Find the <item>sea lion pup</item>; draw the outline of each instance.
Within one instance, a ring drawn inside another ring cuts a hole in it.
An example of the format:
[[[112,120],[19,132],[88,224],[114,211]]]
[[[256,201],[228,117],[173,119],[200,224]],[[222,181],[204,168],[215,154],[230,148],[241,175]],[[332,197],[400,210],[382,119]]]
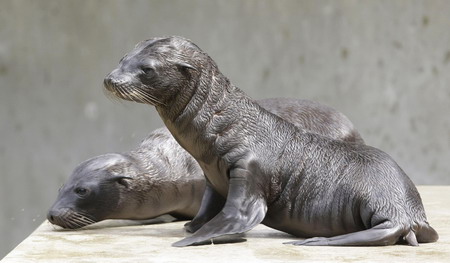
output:
[[[169,214],[178,219],[190,219],[196,214],[199,208],[204,189],[205,181],[200,168],[195,160],[178,145],[166,128],[161,128],[154,131],[135,149],[126,153],[113,153],[97,156],[79,164],[59,191],[57,199],[48,212],[47,219],[52,223],[64,228],[75,229],[107,219],[149,219],[165,214]]]
[[[152,38],[139,44],[119,62],[119,66],[104,79],[105,88],[119,98],[153,105],[169,130],[180,145],[190,153],[199,163],[207,180],[206,188],[200,209],[190,225],[194,234],[172,245],[179,246],[202,244],[220,236],[245,232],[262,223],[270,227],[307,239],[291,242],[296,245],[391,245],[403,240],[412,246],[422,242],[432,242],[438,239],[436,231],[428,224],[420,195],[412,182],[392,158],[380,150],[366,145],[339,141],[302,130],[263,109],[242,91],[236,87],[221,73],[213,60],[197,46],[188,40],[178,37]]]
[[[97,156],[86,161],[77,166],[65,184],[61,187],[57,199],[49,211],[47,217],[50,222],[65,228],[74,229],[107,219],[150,219],[167,213],[178,219],[192,219],[198,211],[204,191],[205,181],[202,170],[195,160],[178,144],[166,128],[161,128],[154,131],[134,150],[124,153],[113,153]],[[362,138],[347,117],[341,113],[320,103],[304,100],[281,98],[273,98],[256,101],[263,107],[286,120],[309,131],[345,141],[363,143]]]

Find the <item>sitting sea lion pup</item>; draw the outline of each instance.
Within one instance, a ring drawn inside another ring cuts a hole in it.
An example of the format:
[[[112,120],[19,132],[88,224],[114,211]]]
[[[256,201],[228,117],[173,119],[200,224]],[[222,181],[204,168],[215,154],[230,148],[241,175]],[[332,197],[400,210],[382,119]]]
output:
[[[301,237],[313,237],[291,243],[299,245],[390,245],[403,241],[414,246],[421,242],[432,242],[438,239],[436,231],[428,224],[421,198],[414,184],[389,155],[375,148],[361,144],[339,141],[302,130],[262,108],[228,80],[209,56],[189,40],[178,37],[163,37],[143,41],[121,60],[117,69],[113,70],[104,80],[105,88],[119,98],[154,105],[161,118],[178,143],[197,160],[207,179],[206,188],[199,211],[188,227],[194,234],[178,242],[173,246],[184,246],[208,242],[216,237],[248,231],[261,222],[270,227]]]
[[[72,174],[61,188],[57,199],[49,211],[47,217],[50,222],[65,228],[75,229],[107,219],[150,219],[167,213],[178,219],[192,219],[196,214],[200,206],[205,186],[205,180],[200,167],[197,163],[175,140],[166,128],[161,128],[154,131],[135,149],[126,153],[114,153],[97,156],[86,161],[77,166]],[[280,98],[257,101],[261,106],[288,121],[304,129],[333,138],[352,142],[363,143],[362,138],[345,115],[331,108],[312,101]]]

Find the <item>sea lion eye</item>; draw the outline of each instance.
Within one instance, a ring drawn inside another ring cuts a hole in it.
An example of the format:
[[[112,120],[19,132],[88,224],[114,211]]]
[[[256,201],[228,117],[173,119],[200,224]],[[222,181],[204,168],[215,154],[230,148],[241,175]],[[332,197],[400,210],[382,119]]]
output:
[[[148,66],[145,66],[141,67],[141,70],[146,74],[152,73],[154,72],[154,68]]]
[[[79,187],[75,189],[75,193],[81,196],[83,196],[87,194],[88,190],[85,188]]]

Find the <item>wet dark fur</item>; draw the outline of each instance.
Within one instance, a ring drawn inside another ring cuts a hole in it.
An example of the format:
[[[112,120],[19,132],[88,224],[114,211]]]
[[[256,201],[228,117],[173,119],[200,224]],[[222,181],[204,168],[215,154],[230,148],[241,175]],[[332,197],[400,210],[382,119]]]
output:
[[[263,109],[221,74],[213,60],[190,41],[177,37],[151,39],[141,43],[122,60],[117,68],[104,81],[106,89],[120,98],[154,105],[165,124],[175,138],[199,163],[208,181],[200,210],[187,229],[196,232],[173,245],[180,246],[200,244],[219,236],[248,231],[261,222],[271,227],[302,237],[316,237],[292,243],[299,245],[391,245],[403,240],[412,246],[422,242],[432,242],[438,239],[437,233],[427,222],[422,202],[415,186],[398,165],[385,153],[375,148],[361,144],[338,141],[302,130]]]

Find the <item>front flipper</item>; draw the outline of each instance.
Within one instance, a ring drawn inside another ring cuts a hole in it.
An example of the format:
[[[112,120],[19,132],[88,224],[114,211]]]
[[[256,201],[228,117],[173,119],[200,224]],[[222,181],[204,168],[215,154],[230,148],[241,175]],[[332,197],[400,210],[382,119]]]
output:
[[[248,180],[248,171],[241,169],[235,169],[231,171],[230,178],[228,196],[224,208],[215,217],[205,224],[191,236],[172,244],[176,247],[181,247],[196,244],[203,244],[207,241],[220,236],[241,233],[248,231],[260,223],[264,219],[267,209],[266,203],[262,196],[253,186]]]
[[[406,230],[398,226],[391,226],[391,222],[386,222],[369,229],[347,234],[327,238],[325,237],[316,237],[310,238],[303,240],[283,243],[288,244],[310,246],[377,246],[392,245],[398,242],[402,237],[409,245],[416,246],[418,245],[417,241],[412,230]]]
[[[225,202],[225,198],[223,197],[217,192],[213,189],[209,181],[207,179],[205,191],[203,195],[201,205],[199,210],[194,218],[189,222],[184,225],[185,230],[192,233],[196,231],[220,212],[220,211],[224,206]]]

